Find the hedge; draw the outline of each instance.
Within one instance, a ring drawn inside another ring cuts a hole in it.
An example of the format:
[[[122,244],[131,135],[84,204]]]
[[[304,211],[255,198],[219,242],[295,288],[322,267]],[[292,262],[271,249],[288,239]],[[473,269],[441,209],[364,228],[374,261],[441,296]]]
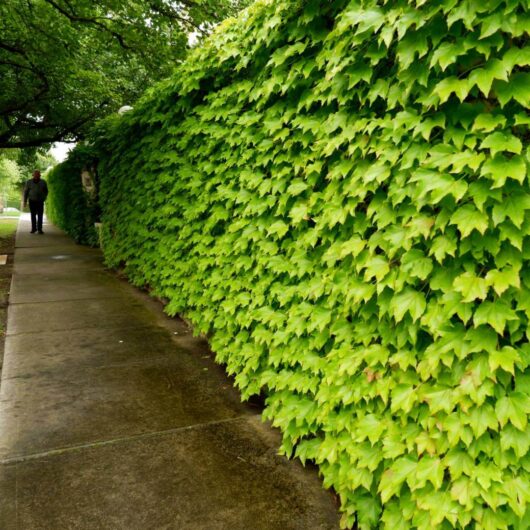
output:
[[[217,359],[233,374],[244,398],[263,392],[267,397],[264,415],[283,431],[283,453],[317,462],[326,487],[334,487],[341,499],[344,527],[403,529],[524,529],[530,526],[529,392],[530,244],[529,128],[530,120],[530,12],[527,0],[351,1],[280,0],[259,2],[237,20],[222,24],[207,44],[195,50],[170,79],[150,90],[133,110],[99,133],[104,258],[110,266],[124,266],[131,281],[166,299],[168,314],[185,313],[199,332],[208,333]]]
[[[84,169],[94,164],[96,153],[92,148],[80,144],[70,153],[66,161],[57,165],[45,175],[49,189],[49,195],[46,204],[46,215],[53,222],[72,236],[77,243],[93,246],[98,246],[98,236],[94,223],[99,220],[99,205],[96,196],[92,197],[84,191],[82,184],[81,174]]]

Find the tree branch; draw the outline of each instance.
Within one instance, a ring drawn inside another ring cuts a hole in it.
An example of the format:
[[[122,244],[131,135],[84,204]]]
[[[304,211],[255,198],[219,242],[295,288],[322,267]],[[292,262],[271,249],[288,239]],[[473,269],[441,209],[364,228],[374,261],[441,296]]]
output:
[[[13,66],[11,67],[27,70],[33,72],[33,68],[29,66],[21,64],[16,62],[0,59],[0,65]]]
[[[65,136],[76,133],[78,129],[90,121],[95,119],[100,109],[109,102],[105,101],[98,106],[96,110],[80,119],[75,121],[67,126],[62,128],[54,133],[50,133],[48,136],[36,137],[29,140],[12,140],[13,137],[16,136],[16,132],[7,132],[0,136],[0,149],[5,148],[20,148],[37,147],[44,144],[53,143],[59,141],[65,141]],[[16,124],[12,129],[16,131]],[[75,135],[79,138],[79,133]]]
[[[132,48],[125,41],[122,35],[108,27],[108,26],[99,20],[113,20],[106,17],[83,17],[69,12],[61,6],[54,0],[43,0],[58,11],[72,22],[77,22],[87,24],[91,24],[111,34],[119,43],[124,49],[131,50]]]
[[[198,25],[189,17],[185,17],[178,13],[174,10],[170,8],[163,7],[157,2],[150,0],[148,3],[150,9],[160,15],[164,16],[170,20],[177,21],[201,33],[202,34],[206,34],[205,30]]]
[[[15,53],[23,56],[26,57],[26,52],[23,50],[12,45],[0,41],[0,49],[3,49],[11,53]]]
[[[17,103],[8,107],[0,108],[0,116],[3,116],[11,114],[15,112],[19,112],[38,101],[43,95],[49,91],[50,87],[48,79],[46,75],[42,72],[37,69],[32,65],[29,67],[22,67],[22,65],[17,65],[26,70],[30,70],[33,75],[38,78],[41,82],[41,86],[39,90],[35,93],[28,99],[21,103]]]

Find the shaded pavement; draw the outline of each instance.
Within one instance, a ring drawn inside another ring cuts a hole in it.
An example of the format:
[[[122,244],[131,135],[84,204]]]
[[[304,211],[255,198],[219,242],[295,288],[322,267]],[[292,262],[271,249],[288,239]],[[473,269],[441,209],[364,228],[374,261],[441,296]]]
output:
[[[260,420],[258,405],[243,404],[222,369],[214,363],[205,341],[193,337],[184,322],[164,316],[160,304],[103,269],[100,251],[79,246],[61,232],[47,223],[44,236],[30,234],[27,216],[19,224],[0,395],[0,530],[125,529],[338,529],[338,516],[332,495],[324,491],[315,471],[275,455],[280,442],[278,433]]]

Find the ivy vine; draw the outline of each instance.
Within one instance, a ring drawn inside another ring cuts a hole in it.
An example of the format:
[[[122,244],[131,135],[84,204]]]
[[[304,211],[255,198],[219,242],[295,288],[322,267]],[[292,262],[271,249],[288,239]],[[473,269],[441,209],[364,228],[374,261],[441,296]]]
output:
[[[349,1],[283,0],[258,2],[236,20],[223,23],[211,39],[178,67],[173,77],[149,90],[135,109],[115,122],[102,124],[98,135],[105,258],[110,266],[124,264],[130,280],[169,300],[167,312],[186,314],[198,332],[209,333],[216,356],[235,377],[244,397],[263,392],[267,394],[265,416],[283,431],[283,453],[318,463],[326,487],[334,487],[342,500],[343,526],[364,529],[521,529],[530,528],[529,343],[530,295],[530,148],[530,8],[527,0],[355,0]]]

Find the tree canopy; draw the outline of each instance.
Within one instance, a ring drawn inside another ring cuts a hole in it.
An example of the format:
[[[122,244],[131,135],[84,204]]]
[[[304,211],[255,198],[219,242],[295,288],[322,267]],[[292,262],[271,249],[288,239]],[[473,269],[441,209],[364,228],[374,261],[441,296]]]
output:
[[[146,86],[168,75],[175,64],[181,60],[187,51],[189,33],[206,34],[214,24],[238,11],[248,0],[186,0],[177,2],[170,0],[103,0],[96,3],[88,0],[3,0],[0,4],[0,147],[31,147],[62,140],[76,140],[83,137],[90,123],[124,105],[133,103]]]
[[[22,149],[0,149],[0,185],[8,183],[14,188],[21,188],[25,182],[31,175],[34,170],[45,171],[50,167],[56,165],[57,161],[53,155],[48,151],[47,147],[34,147]]]

